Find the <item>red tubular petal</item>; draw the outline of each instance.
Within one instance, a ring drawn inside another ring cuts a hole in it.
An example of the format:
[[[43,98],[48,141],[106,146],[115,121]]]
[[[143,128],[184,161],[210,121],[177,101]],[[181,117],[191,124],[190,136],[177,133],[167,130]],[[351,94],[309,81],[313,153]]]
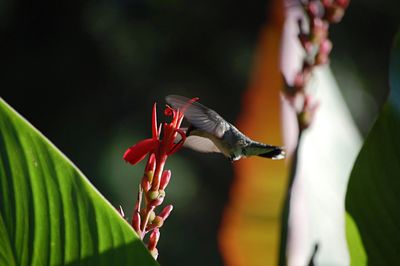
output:
[[[157,137],[159,140],[160,136],[160,135],[162,127],[162,123],[160,123],[158,129],[158,133]]]
[[[157,115],[156,108],[156,104],[155,102],[153,106],[152,119],[152,135],[153,139],[156,139],[158,135],[157,126]]]
[[[163,125],[162,129],[163,127],[162,133],[163,131],[163,136],[162,141],[165,142],[165,140],[169,133],[170,129],[170,128],[169,124],[168,124],[164,122]]]
[[[123,157],[123,159],[133,165],[139,162],[144,159],[144,158],[147,154],[148,153],[156,148],[158,144],[158,139],[154,139],[150,138],[152,139],[146,139],[141,141],[135,145],[129,148],[128,148]]]
[[[178,110],[174,112],[174,114],[173,118],[171,122],[172,127],[175,128],[177,128],[181,125],[178,125],[179,121],[182,120],[183,120],[183,114],[178,108]]]
[[[171,155],[180,149],[184,143],[186,139],[186,135],[184,131],[180,129],[176,129],[175,131],[181,135],[181,140],[176,144],[169,150],[168,155]],[[173,144],[173,141],[172,142]]]

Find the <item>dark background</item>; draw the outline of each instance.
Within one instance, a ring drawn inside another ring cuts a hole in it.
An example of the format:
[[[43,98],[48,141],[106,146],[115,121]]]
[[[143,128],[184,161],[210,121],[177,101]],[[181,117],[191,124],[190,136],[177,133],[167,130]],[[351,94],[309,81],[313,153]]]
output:
[[[180,94],[190,97],[197,96],[230,121],[234,121],[240,110],[241,96],[247,85],[260,28],[268,19],[268,1],[193,1],[171,0],[47,1],[20,1],[2,0],[0,4],[0,60],[2,67],[0,79],[0,95],[42,132],[76,164],[99,190],[115,205],[121,204],[129,215],[133,206],[136,188],[143,170],[143,164],[132,168],[124,163],[121,158],[124,150],[140,139],[150,136],[151,106],[154,101],[159,102],[159,120],[164,97],[169,94]],[[232,178],[231,163],[219,156],[210,156],[183,150],[169,159],[167,165],[173,172],[173,178],[167,190],[166,202],[174,204],[174,212],[161,231],[159,261],[164,265],[219,265],[223,262],[218,251],[217,232]],[[334,47],[331,57],[331,66],[362,135],[366,134],[387,93],[388,60],[392,40],[399,24],[399,1],[352,1],[342,23],[331,27],[331,37]]]

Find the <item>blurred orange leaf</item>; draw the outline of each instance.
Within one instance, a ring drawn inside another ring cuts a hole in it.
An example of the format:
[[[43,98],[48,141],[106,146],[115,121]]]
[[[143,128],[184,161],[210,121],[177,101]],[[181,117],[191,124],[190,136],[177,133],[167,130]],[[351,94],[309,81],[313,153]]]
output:
[[[220,245],[226,265],[276,265],[279,246],[280,218],[287,178],[285,161],[274,161],[261,158],[252,158],[239,161],[234,164],[235,178],[231,191],[230,202],[226,208],[220,231]],[[261,29],[259,44],[255,56],[253,72],[249,86],[243,97],[242,111],[237,124],[239,129],[253,139],[275,145],[282,145],[283,141],[281,129],[281,105],[280,94],[283,84],[282,76],[279,68],[280,54],[280,44],[283,21],[283,7],[281,1],[276,0],[271,9],[269,22]]]

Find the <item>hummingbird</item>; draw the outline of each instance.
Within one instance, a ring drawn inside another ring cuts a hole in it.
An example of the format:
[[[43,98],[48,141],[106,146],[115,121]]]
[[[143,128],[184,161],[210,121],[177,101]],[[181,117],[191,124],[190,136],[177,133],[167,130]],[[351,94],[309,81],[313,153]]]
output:
[[[240,131],[233,125],[225,120],[215,111],[197,102],[193,102],[188,98],[176,95],[170,95],[166,97],[166,102],[175,109],[179,109],[183,112],[186,119],[191,125],[186,129],[186,139],[183,146],[200,152],[211,153],[221,153],[231,161],[236,161],[244,157],[255,156],[259,156],[272,159],[281,159],[285,158],[285,152],[283,148],[262,143],[252,140]]]

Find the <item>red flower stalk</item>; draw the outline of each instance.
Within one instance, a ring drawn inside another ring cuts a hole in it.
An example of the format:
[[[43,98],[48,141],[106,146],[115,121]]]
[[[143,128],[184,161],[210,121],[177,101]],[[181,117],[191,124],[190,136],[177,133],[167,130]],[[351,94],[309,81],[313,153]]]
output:
[[[123,159],[133,165],[141,161],[149,154],[144,174],[141,181],[132,219],[132,226],[142,240],[148,232],[152,231],[148,244],[148,248],[155,258],[159,255],[156,246],[160,235],[159,230],[173,209],[172,205],[167,205],[159,215],[154,214],[157,206],[161,205],[165,197],[165,190],[171,178],[171,170],[163,170],[168,157],[180,149],[186,138],[186,133],[179,128],[184,117],[183,110],[199,98],[193,98],[181,110],[175,110],[167,105],[164,114],[173,118],[170,123],[163,123],[157,126],[156,104],[153,105],[152,120],[152,137],[141,141],[128,149],[123,156]],[[180,140],[176,141],[179,133]],[[144,206],[141,205],[144,200]]]
[[[329,57],[332,47],[332,43],[328,37],[328,33],[330,24],[339,22],[342,18],[350,0],[307,0],[301,2],[303,8],[308,22],[308,29],[303,25],[302,20],[299,20],[299,33],[298,38],[305,52],[302,67],[295,76],[293,84],[287,84],[285,92],[286,96],[296,111],[297,114],[299,127],[301,131],[309,127],[311,123],[318,106],[318,103],[314,101],[305,89],[307,83],[310,79],[314,67],[329,63]],[[299,101],[302,104],[298,105]]]

